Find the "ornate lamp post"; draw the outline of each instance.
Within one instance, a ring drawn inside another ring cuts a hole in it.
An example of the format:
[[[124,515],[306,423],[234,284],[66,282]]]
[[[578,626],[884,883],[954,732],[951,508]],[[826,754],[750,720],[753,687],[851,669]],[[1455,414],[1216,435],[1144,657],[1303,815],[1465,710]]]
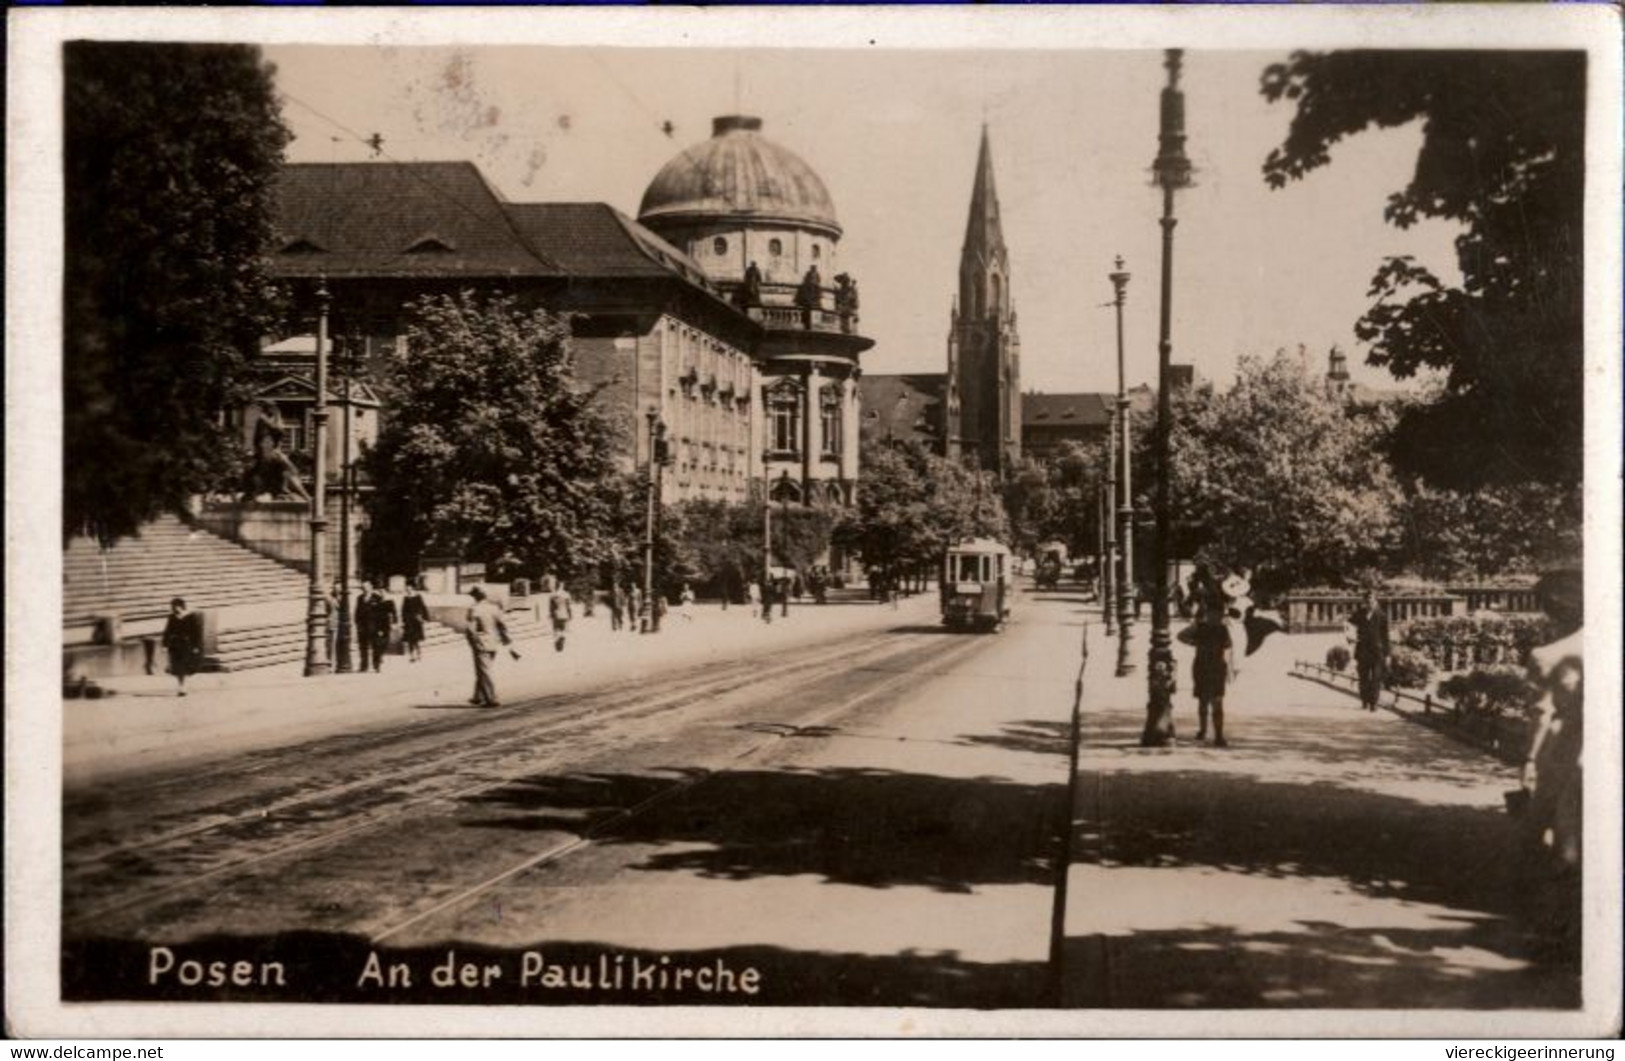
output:
[[[1184,97],[1178,86],[1182,61],[1182,49],[1166,50],[1167,85],[1161,92],[1159,151],[1153,165],[1154,183],[1163,189],[1161,287],[1159,334],[1158,414],[1155,441],[1158,474],[1154,555],[1155,572],[1151,642],[1148,657],[1148,704],[1141,746],[1162,747],[1173,741],[1172,698],[1175,686],[1169,610],[1168,565],[1170,558],[1170,445],[1171,412],[1170,391],[1172,252],[1175,225],[1174,192],[1190,185],[1192,168],[1184,148]]]
[[[314,460],[310,526],[311,530],[311,550],[307,618],[307,640],[304,676],[321,676],[331,672],[327,638],[328,606],[325,571],[325,543],[326,445],[328,410],[326,405],[328,320],[330,297],[323,277],[316,293],[318,316],[316,344],[316,372],[314,408],[312,413]]]
[[[1115,675],[1122,677],[1133,673],[1132,634],[1136,591],[1133,558],[1133,503],[1131,465],[1131,432],[1125,374],[1123,315],[1126,289],[1130,274],[1124,270],[1124,261],[1120,256],[1115,259],[1116,270],[1109,275],[1115,291],[1118,380],[1116,410],[1121,466],[1115,516],[1119,546],[1118,550],[1120,569],[1117,600],[1119,649]]]

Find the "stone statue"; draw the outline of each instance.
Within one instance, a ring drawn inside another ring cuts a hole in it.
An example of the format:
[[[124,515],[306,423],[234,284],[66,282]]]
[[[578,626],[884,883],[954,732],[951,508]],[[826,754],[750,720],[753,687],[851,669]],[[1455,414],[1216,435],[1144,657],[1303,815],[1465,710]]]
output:
[[[752,260],[745,269],[743,285],[739,293],[742,306],[747,308],[761,305],[761,296],[762,274],[756,263]]]
[[[244,503],[266,493],[275,498],[290,496],[308,503],[310,496],[302,484],[298,470],[281,446],[284,435],[283,429],[271,420],[263,418],[256,423],[255,436],[256,456],[246,475],[245,488],[239,500]]]
[[[836,290],[835,299],[837,312],[843,315],[849,315],[856,312],[859,307],[859,298],[856,282],[849,274],[843,273],[835,277]]]
[[[795,303],[799,307],[810,310],[819,308],[821,296],[821,280],[816,264],[809,267],[797,291]]]

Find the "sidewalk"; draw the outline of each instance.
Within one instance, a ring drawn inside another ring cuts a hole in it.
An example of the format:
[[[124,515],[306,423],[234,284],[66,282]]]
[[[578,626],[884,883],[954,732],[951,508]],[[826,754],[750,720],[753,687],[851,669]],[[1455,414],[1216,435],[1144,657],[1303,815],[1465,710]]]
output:
[[[186,698],[177,697],[175,680],[167,674],[122,676],[101,682],[115,694],[104,699],[62,701],[64,780],[74,783],[100,775],[334,735],[398,721],[426,708],[464,708],[472,689],[472,668],[466,644],[459,639],[425,650],[421,663],[411,663],[403,656],[388,656],[381,672],[304,677],[300,663],[229,673],[195,675],[188,679]],[[905,598],[896,609],[869,603],[791,604],[788,619],[775,612],[773,624],[765,624],[745,607],[696,604],[690,621],[673,608],[655,635],[611,631],[607,607],[573,621],[564,653],[555,653],[545,621],[514,642],[523,658],[497,657],[497,686],[505,701],[574,692],[610,679],[635,677],[677,666],[729,661],[836,638],[857,629],[877,629],[935,620],[937,604],[934,593]]]
[[[1502,794],[1516,786],[1516,772],[1487,755],[1385,711],[1362,713],[1354,697],[1287,675],[1293,658],[1321,659],[1324,638],[1276,636],[1248,660],[1226,699],[1228,750],[1194,743],[1195,707],[1189,684],[1190,650],[1177,644],[1176,747],[1149,751],[1137,745],[1144,719],[1147,623],[1135,628],[1140,669],[1133,677],[1113,678],[1114,648],[1096,625],[1086,686],[1066,932],[1066,1006],[1124,1009],[1296,1007],[1311,1008],[1547,1008],[1579,1005],[1579,958],[1552,932],[1533,928],[1535,907],[1579,917],[1578,895],[1562,900],[1518,877],[1520,860]]]

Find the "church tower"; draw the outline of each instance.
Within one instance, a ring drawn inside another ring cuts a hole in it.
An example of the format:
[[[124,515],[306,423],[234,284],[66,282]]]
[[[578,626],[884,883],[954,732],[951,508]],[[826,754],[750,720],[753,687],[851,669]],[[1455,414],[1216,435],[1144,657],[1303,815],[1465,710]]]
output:
[[[945,454],[968,464],[1005,474],[1020,460],[1021,418],[1019,375],[1019,341],[1010,289],[1010,267],[1002,230],[987,128],[984,124],[960,265],[959,293],[951,314],[946,389]]]

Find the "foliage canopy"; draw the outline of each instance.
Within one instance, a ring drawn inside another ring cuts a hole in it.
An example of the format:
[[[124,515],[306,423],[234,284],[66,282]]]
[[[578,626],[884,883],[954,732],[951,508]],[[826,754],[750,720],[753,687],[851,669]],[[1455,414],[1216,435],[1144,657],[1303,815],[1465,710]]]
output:
[[[1445,486],[1470,488],[1493,482],[1579,482],[1583,468],[1583,232],[1586,59],[1584,52],[1356,51],[1293,54],[1288,62],[1268,66],[1261,79],[1264,97],[1296,107],[1286,140],[1269,154],[1262,170],[1269,185],[1279,188],[1331,162],[1331,146],[1364,130],[1422,123],[1423,143],[1410,184],[1389,196],[1384,217],[1401,229],[1424,219],[1445,219],[1463,226],[1455,246],[1463,283],[1452,287],[1409,256],[1389,257],[1379,265],[1368,292],[1375,301],[1356,325],[1357,337],[1370,344],[1369,361],[1404,379],[1426,368],[1446,373],[1445,389],[1437,401],[1408,410],[1393,439],[1397,464]]]
[[[64,46],[65,297],[64,302],[64,536],[87,531],[105,539],[128,534],[163,511],[181,511],[191,495],[216,490],[235,469],[242,447],[223,427],[220,412],[238,400],[244,364],[271,328],[278,308],[264,258],[272,236],[271,188],[288,141],[268,66],[253,46],[74,41]]]

